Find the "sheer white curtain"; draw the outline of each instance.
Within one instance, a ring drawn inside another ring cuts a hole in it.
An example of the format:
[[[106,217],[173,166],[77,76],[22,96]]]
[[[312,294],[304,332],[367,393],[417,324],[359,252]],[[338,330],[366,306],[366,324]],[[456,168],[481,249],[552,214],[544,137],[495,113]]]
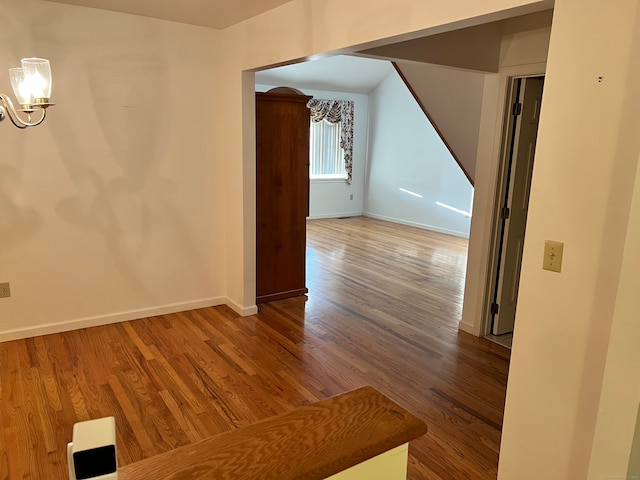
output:
[[[325,177],[326,178],[347,178],[347,174],[345,168],[343,149],[341,147],[341,123],[330,123],[325,120],[317,122],[312,122],[310,129],[310,174],[311,178]]]
[[[348,184],[352,182],[353,148],[354,116],[354,101],[310,99],[307,105],[311,112],[311,119],[312,123],[328,122],[329,124],[339,125],[340,135],[340,144],[342,156],[344,163],[345,179]]]

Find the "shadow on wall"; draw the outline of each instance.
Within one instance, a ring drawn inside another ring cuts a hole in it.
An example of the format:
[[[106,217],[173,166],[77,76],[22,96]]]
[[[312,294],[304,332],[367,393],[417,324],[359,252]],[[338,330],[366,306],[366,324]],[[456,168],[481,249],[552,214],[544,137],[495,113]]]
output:
[[[152,293],[147,287],[142,271],[152,271],[167,244],[178,243],[173,253],[188,256],[194,274],[207,282],[207,273],[195,251],[195,243],[184,231],[179,212],[172,203],[178,190],[175,182],[160,175],[159,170],[167,158],[166,152],[172,119],[166,112],[172,96],[171,85],[163,47],[164,38],[152,21],[144,21],[135,17],[117,16],[117,29],[113,29],[115,20],[101,11],[94,21],[85,22],[83,17],[91,14],[83,10],[76,29],[68,29],[69,19],[51,17],[38,29],[33,30],[42,45],[51,42],[58,46],[54,74],[55,99],[58,103],[49,126],[71,185],[62,191],[69,194],[55,205],[55,213],[67,224],[96,233],[94,248],[100,250],[105,246],[117,271],[136,293],[152,298]],[[60,55],[60,45],[68,48],[64,55]]]
[[[210,133],[212,121],[191,127],[187,122],[193,113],[194,92],[214,80],[212,67],[196,62],[192,46],[209,37],[194,29],[142,17],[55,3],[29,0],[0,0],[5,23],[0,33],[0,65],[9,65],[27,55],[50,58],[53,74],[53,106],[43,125],[23,132],[2,122],[3,147],[8,147],[8,154],[0,157],[0,241],[3,255],[21,243],[20,258],[47,254],[51,264],[36,263],[28,273],[46,280],[55,276],[55,269],[73,268],[73,272],[64,274],[76,286],[89,276],[96,281],[66,295],[85,295],[87,305],[69,315],[90,316],[104,313],[102,303],[93,310],[94,300],[102,300],[106,288],[115,296],[126,292],[130,299],[116,308],[131,309],[167,302],[177,303],[207,297],[217,278],[211,268],[211,222],[202,221],[210,195],[211,162],[207,162],[212,142],[203,133]],[[167,297],[168,275],[189,275],[190,281],[170,284],[172,292]],[[202,101],[210,103],[212,95],[205,91]],[[185,95],[185,102],[177,102],[177,91]]]
[[[20,204],[20,196],[21,174],[17,168],[4,164],[0,164],[0,239],[2,239],[2,244],[5,248],[13,245],[17,245],[36,233],[42,226],[42,218],[34,208]],[[14,155],[12,161],[17,161]]]
[[[52,129],[66,170],[75,187],[75,192],[57,204],[55,210],[59,217],[72,225],[95,231],[105,241],[116,268],[140,294],[149,294],[136,272],[136,267],[142,260],[149,249],[150,232],[165,219],[155,218],[154,210],[175,188],[174,183],[159,176],[157,171],[162,159],[167,133],[167,123],[163,121],[160,98],[165,102],[170,95],[163,60],[145,53],[152,31],[143,36],[147,41],[136,41],[135,33],[124,28],[116,32],[95,32],[89,43],[94,43],[94,49],[83,48],[82,55],[74,59],[73,69],[78,75],[69,76],[70,82],[65,91],[78,93],[86,90],[87,95],[74,100],[75,105],[57,109]],[[88,103],[80,117],[77,107],[78,100]],[[72,66],[67,63],[57,67],[61,70]]]

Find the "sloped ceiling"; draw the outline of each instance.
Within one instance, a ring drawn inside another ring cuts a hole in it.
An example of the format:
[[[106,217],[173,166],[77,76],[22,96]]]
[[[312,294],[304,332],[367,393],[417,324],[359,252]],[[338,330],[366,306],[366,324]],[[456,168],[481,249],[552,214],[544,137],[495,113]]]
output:
[[[372,91],[388,76],[394,71],[390,61],[375,60],[349,56],[339,55],[337,56],[264,70],[256,73],[256,83],[277,86],[286,86],[295,88],[368,94]]]
[[[291,0],[45,0],[54,2],[120,12],[207,27],[222,29],[289,2]]]

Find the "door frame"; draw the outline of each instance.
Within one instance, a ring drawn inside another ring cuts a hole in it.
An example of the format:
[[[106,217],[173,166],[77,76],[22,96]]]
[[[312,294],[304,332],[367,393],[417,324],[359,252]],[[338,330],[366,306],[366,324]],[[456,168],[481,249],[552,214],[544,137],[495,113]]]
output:
[[[510,79],[508,101],[508,116],[503,137],[504,152],[503,156],[504,170],[503,186],[500,192],[500,201],[502,206],[495,221],[498,227],[495,257],[497,266],[493,273],[495,287],[491,307],[492,333],[496,335],[512,333],[514,329],[515,311],[522,258],[518,255],[515,259],[508,256],[516,254],[511,243],[516,238],[520,238],[524,241],[529,194],[531,189],[531,177],[535,151],[527,150],[529,154],[527,158],[522,157],[522,148],[529,145],[526,140],[532,138],[535,146],[539,121],[540,100],[544,83],[544,76],[526,77],[517,76]],[[516,283],[516,297],[505,298],[507,288],[513,293],[512,288],[514,279]],[[517,197],[523,201],[517,208],[514,203]],[[531,120],[530,115],[535,112],[535,128]]]
[[[510,147],[510,132],[513,125],[513,118],[511,114],[512,96],[515,90],[513,86],[517,78],[545,77],[546,63],[518,66],[505,68],[500,71],[500,91],[496,129],[494,151],[498,159],[496,166],[491,213],[488,217],[491,223],[486,261],[485,278],[482,299],[480,328],[478,332],[479,336],[484,337],[492,333],[492,324],[493,316],[491,309],[497,284],[497,278],[498,260],[501,253],[502,221],[500,214],[506,194]]]

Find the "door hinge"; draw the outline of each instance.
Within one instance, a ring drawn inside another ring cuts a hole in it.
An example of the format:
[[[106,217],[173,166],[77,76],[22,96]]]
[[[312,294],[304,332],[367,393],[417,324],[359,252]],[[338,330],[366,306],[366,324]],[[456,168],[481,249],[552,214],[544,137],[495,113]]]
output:
[[[513,116],[517,116],[521,114],[522,110],[522,104],[519,102],[517,102],[513,104],[512,113]]]
[[[499,304],[495,303],[492,303],[490,309],[490,313],[493,314],[498,314],[499,312]]]
[[[500,218],[504,220],[508,219],[510,215],[510,209],[507,207],[502,207],[501,211],[500,212]]]

